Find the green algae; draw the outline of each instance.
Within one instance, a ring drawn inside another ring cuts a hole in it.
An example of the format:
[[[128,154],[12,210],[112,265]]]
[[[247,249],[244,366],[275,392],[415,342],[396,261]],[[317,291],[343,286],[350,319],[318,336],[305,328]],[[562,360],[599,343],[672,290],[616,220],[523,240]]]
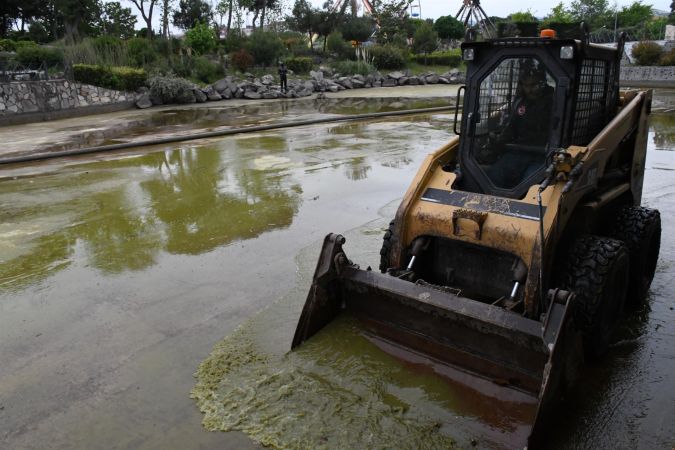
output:
[[[204,414],[203,426],[210,431],[242,431],[264,446],[295,449],[316,448],[452,448],[455,442],[440,430],[442,424],[425,413],[429,401],[420,390],[412,403],[401,394],[401,385],[407,371],[389,356],[380,351],[360,334],[354,320],[349,318],[340,318],[295,351],[283,354],[271,352],[261,342],[257,328],[264,320],[247,324],[215,346],[212,353],[200,366],[196,376],[198,380],[191,394]]]

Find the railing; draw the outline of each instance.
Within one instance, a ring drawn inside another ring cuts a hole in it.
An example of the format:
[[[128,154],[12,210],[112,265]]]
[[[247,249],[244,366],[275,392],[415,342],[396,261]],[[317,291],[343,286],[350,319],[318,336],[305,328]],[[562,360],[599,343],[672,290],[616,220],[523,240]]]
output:
[[[25,81],[33,81],[68,78],[69,67],[58,67],[50,66],[44,61],[39,64],[35,64],[25,65],[13,60],[4,60],[0,59],[0,82]],[[49,69],[51,69],[51,75]]]

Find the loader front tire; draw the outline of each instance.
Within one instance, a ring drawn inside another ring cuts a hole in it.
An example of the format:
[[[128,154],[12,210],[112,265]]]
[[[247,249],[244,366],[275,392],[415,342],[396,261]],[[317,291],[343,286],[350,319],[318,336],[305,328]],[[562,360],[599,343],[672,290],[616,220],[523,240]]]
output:
[[[656,268],[660,248],[661,228],[660,214],[658,210],[641,207],[624,207],[619,213],[610,237],[623,241],[626,245],[630,256],[630,269],[627,305],[633,308],[637,308],[645,302]]]
[[[563,281],[564,288],[574,292],[577,297],[575,319],[583,337],[584,352],[588,360],[595,359],[605,354],[609,346],[610,340],[618,324],[622,314],[628,286],[629,264],[628,250],[623,242],[610,238],[587,235],[578,238],[572,247],[568,258]]]
[[[387,269],[391,267],[390,262],[390,256],[392,243],[391,241],[394,231],[394,221],[392,220],[389,224],[388,228],[383,237],[383,242],[382,247],[380,251],[380,264],[379,269],[381,273],[386,273]]]

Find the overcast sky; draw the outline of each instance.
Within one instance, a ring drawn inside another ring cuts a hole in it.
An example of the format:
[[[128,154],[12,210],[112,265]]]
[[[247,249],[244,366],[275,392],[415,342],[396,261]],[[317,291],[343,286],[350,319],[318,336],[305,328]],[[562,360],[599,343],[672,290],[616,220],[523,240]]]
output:
[[[547,15],[553,7],[558,4],[561,0],[540,0],[536,2],[493,0],[482,0],[480,3],[488,16],[493,16],[504,17],[513,12],[529,10],[537,17],[542,17]],[[463,2],[460,0],[451,1],[435,0],[419,0],[422,14],[422,18],[431,18],[435,19],[441,16],[450,15],[454,16],[457,13]],[[650,4],[657,9],[670,11],[670,0],[655,0],[653,1],[643,1],[643,4]],[[634,1],[630,0],[618,0],[617,3],[619,7],[630,5]],[[568,7],[571,1],[563,1]],[[313,0],[313,3],[317,4],[321,1]],[[612,0],[608,3],[613,4]]]
[[[504,17],[513,12],[529,10],[537,17],[542,17],[548,14],[552,8],[558,4],[561,0],[540,0],[534,5],[530,2],[512,2],[501,0],[482,0],[480,4],[489,16],[495,16]],[[462,0],[449,1],[445,0],[413,0],[419,3],[422,19],[431,18],[435,19],[441,16],[455,15],[462,4]],[[670,0],[643,0],[643,4],[651,4],[654,8],[665,11],[670,11]],[[138,10],[130,0],[120,0],[123,5],[132,9],[138,17],[136,25],[137,29],[144,27],[145,23],[142,19]],[[158,0],[153,16],[153,26],[154,30],[159,30],[161,0]],[[620,7],[630,5],[634,0],[617,0],[616,4]],[[295,0],[282,0],[289,12]],[[314,6],[321,7],[326,0],[310,0]],[[205,0],[215,6],[219,0]],[[252,16],[250,14],[246,23],[250,24]],[[172,5],[177,6],[178,0],[173,0]],[[172,33],[179,32],[172,27]],[[570,1],[563,2],[569,6]]]

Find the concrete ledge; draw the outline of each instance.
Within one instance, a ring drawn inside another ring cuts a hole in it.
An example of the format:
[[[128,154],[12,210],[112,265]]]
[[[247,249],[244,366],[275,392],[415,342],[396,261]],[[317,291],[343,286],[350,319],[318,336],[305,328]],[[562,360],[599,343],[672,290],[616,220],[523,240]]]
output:
[[[634,86],[657,87],[675,87],[675,66],[621,66],[620,83],[623,85]]]
[[[3,116],[0,116],[0,126],[16,125],[37,122],[49,121],[53,120],[108,113],[120,111],[135,108],[135,102],[132,101],[101,105],[94,105],[69,109],[56,110],[52,111],[27,113]]]

